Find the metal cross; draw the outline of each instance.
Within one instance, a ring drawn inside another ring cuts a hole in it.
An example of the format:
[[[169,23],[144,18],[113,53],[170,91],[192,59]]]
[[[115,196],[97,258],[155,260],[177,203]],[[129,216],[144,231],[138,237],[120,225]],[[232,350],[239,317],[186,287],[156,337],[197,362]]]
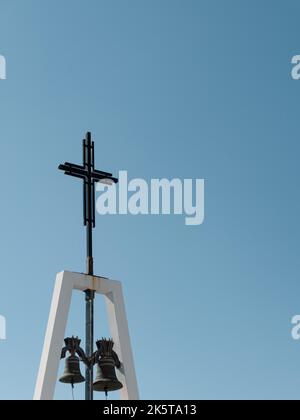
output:
[[[95,183],[98,182],[109,184],[117,183],[118,179],[113,177],[111,173],[100,171],[95,169],[94,149],[95,151],[94,143],[91,139],[91,133],[88,132],[83,143],[83,165],[74,164],[67,162],[59,166],[59,170],[63,170],[66,175],[81,179],[83,180],[83,218],[87,231],[87,275],[94,275],[93,252],[93,228],[95,228]],[[94,331],[94,292],[88,289],[86,292],[86,353],[87,357],[91,357],[93,353]],[[93,371],[92,367],[88,367],[86,371],[86,400],[93,400],[93,392],[92,388],[93,382]]]

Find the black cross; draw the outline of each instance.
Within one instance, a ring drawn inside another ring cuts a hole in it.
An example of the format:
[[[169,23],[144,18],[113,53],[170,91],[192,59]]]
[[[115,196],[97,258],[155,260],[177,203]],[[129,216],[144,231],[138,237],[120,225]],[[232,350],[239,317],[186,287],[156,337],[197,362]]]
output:
[[[91,139],[91,133],[88,132],[84,141],[83,139],[83,166],[67,162],[59,166],[59,170],[63,170],[66,175],[78,178],[83,180],[83,215],[84,224],[87,228],[87,274],[93,275],[93,247],[92,230],[96,227],[95,218],[95,183],[100,181],[108,184],[117,183],[118,179],[113,177],[111,173],[100,171],[95,169],[94,149],[95,151],[94,143]]]
[[[113,177],[111,173],[95,170],[94,148],[94,143],[91,139],[91,134],[89,131],[83,141],[83,166],[67,162],[59,166],[59,170],[63,170],[66,175],[81,179],[83,180],[83,203],[84,225],[87,229],[87,275],[94,275],[93,258],[93,228],[95,228],[95,183],[100,182],[108,184],[118,183],[118,179]],[[94,331],[94,292],[88,289],[86,292],[86,354],[89,358],[93,353]],[[92,367],[88,367],[86,371],[86,400],[93,400],[93,371]]]

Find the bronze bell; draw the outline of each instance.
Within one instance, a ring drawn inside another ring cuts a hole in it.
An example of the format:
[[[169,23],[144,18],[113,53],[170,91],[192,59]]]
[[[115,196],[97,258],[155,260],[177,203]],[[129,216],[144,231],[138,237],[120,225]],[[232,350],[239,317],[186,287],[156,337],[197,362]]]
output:
[[[107,392],[116,391],[122,388],[123,386],[117,378],[115,370],[115,361],[111,358],[106,358],[99,361],[97,368],[97,375],[93,387],[94,391],[103,392]]]
[[[97,369],[97,373],[95,381],[93,385],[93,391],[103,392],[107,393],[112,391],[116,391],[124,387],[118,379],[116,375],[116,367],[120,368],[120,362],[115,352],[112,350],[113,344],[112,340],[102,340],[97,342],[98,352]]]
[[[64,373],[62,377],[58,380],[62,383],[68,384],[72,384],[72,385],[85,382],[85,378],[82,375],[80,369],[80,359],[76,356],[71,356],[66,359],[66,363]]]

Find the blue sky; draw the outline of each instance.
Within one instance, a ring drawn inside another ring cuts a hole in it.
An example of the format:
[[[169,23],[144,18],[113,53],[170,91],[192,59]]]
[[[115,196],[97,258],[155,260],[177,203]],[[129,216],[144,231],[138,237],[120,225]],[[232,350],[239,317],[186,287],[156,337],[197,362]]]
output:
[[[96,142],[96,159],[98,168],[112,171],[127,170],[131,178],[205,178],[206,219],[202,226],[186,227],[181,216],[98,216],[95,234],[96,273],[123,281],[141,398],[149,399],[298,399],[300,395],[300,343],[291,340],[291,317],[300,313],[299,248],[300,226],[299,222],[300,196],[298,181],[300,83],[291,79],[291,57],[299,52],[299,1],[257,0],[83,0],[46,1],[0,0],[0,53],[7,59],[7,80],[0,82],[1,193],[0,220],[1,272],[0,313],[7,318],[8,340],[0,343],[0,399],[32,399],[56,272],[63,270],[84,271],[84,231],[82,225],[81,184],[63,176],[56,167],[65,160],[81,162],[81,138],[90,129]],[[84,334],[84,298],[77,294],[73,302],[67,334]],[[108,333],[101,298],[97,303],[96,325],[99,338]],[[70,390],[58,384],[55,398],[70,398]],[[83,397],[80,386],[76,391],[77,398]]]

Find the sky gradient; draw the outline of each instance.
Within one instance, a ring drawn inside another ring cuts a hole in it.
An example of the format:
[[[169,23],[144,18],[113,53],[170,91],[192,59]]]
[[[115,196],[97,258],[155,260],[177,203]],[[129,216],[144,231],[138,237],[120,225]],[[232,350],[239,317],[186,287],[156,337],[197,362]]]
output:
[[[130,178],[205,178],[205,223],[200,226],[185,226],[182,216],[98,216],[95,234],[95,273],[123,282],[141,399],[298,399],[300,395],[300,343],[291,340],[291,317],[300,313],[299,250],[300,227],[299,154],[299,117],[300,83],[291,79],[291,57],[300,53],[299,0],[257,0],[57,0],[0,0],[0,53],[7,59],[7,81],[0,80],[1,197],[0,216],[1,277],[0,282],[0,314],[7,318],[7,341],[0,343],[0,399],[32,399],[56,273],[64,269],[82,272],[85,267],[85,244],[82,223],[81,183],[63,176],[56,168],[63,161],[81,162],[81,141],[87,129],[92,131],[96,146],[96,164],[99,169],[111,171],[127,170]],[[84,298],[79,294],[74,297],[67,333],[84,336]],[[101,298],[96,304],[98,338],[108,333]],[[71,398],[70,390],[58,383],[56,399]],[[82,398],[82,387],[77,387],[75,396]]]

